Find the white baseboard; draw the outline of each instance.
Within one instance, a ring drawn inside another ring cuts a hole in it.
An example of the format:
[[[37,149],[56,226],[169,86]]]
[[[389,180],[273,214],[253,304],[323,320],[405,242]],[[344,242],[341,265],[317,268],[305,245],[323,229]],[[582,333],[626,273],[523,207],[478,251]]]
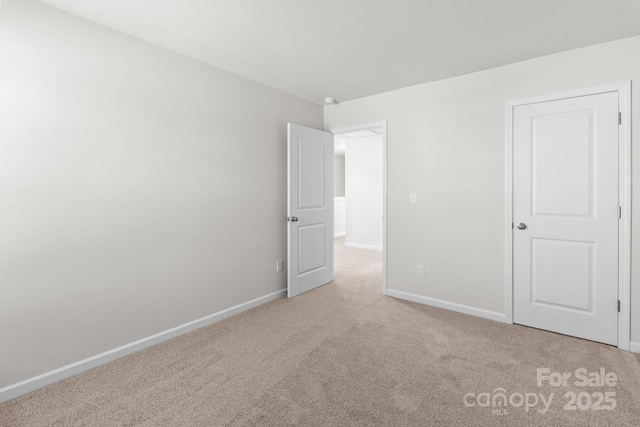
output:
[[[278,291],[201,318],[122,346],[79,361],[40,375],[0,389],[0,403],[7,401],[94,368],[168,340],[203,327],[277,299],[286,293],[286,289]]]
[[[504,323],[506,319],[505,314],[482,309],[437,299],[422,296],[395,290],[387,289],[387,296],[393,297],[432,306],[479,317],[488,319]]]
[[[634,353],[640,353],[640,342],[635,342],[631,341],[630,344],[630,348],[629,350]]]
[[[347,234],[344,232],[336,232],[338,233],[334,233],[334,237],[339,237],[344,236]]]
[[[345,241],[344,246],[356,248],[363,249],[373,250],[382,251],[383,248],[382,247],[367,245],[352,243],[346,243]]]

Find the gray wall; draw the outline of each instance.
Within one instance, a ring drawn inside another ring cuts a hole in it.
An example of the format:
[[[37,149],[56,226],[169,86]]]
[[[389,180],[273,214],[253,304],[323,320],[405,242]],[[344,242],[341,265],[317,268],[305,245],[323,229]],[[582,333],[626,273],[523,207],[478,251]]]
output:
[[[285,273],[275,273],[275,260],[286,259],[286,122],[321,128],[323,113],[321,107],[29,0],[3,0],[0,27],[0,248],[0,388],[282,289],[286,286]]]
[[[334,197],[345,197],[345,154],[335,154],[334,157]]]
[[[325,129],[388,120],[388,288],[421,296],[434,298],[504,314],[505,267],[504,263],[505,179],[505,102],[514,99],[631,80],[640,84],[640,36],[548,56],[507,66],[346,102],[325,108]],[[632,242],[632,341],[640,341],[640,227],[634,227]],[[633,193],[636,201],[640,195],[640,149],[634,151]],[[634,90],[633,124],[636,131],[640,128],[640,91]],[[425,264],[425,277],[416,276],[416,264]],[[416,192],[418,204],[409,204],[409,192]],[[640,209],[635,209],[632,220],[640,225]]]

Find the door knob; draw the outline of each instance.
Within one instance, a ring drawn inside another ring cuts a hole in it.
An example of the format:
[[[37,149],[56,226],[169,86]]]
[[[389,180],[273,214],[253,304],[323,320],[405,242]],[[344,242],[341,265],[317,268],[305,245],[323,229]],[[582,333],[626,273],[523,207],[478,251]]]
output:
[[[527,228],[526,224],[522,223],[518,223],[516,226],[519,230],[523,230]]]
[[[292,222],[297,222],[299,220],[298,217],[293,216],[287,219],[290,220]]]

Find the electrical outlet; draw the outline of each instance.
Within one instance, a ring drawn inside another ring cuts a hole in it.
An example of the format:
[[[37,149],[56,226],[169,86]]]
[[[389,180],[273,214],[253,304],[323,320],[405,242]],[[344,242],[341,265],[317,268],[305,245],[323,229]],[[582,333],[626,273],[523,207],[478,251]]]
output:
[[[276,264],[276,272],[282,272],[283,270],[283,260],[278,260]]]
[[[417,267],[417,275],[420,276],[425,276],[424,265],[418,264]]]

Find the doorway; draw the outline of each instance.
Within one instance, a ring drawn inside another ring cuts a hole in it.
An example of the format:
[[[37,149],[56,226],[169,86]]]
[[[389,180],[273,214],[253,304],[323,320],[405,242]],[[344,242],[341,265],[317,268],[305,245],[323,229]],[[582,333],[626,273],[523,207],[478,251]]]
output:
[[[329,130],[334,136],[335,147],[334,168],[334,207],[335,211],[334,224],[337,243],[351,249],[382,252],[382,285],[381,292],[386,295],[387,223],[387,122],[379,122],[338,128]],[[350,252],[335,250],[337,256]]]
[[[630,342],[630,140],[630,82],[620,84],[507,102],[507,242],[506,311],[507,323],[516,323],[613,345],[628,351]]]

